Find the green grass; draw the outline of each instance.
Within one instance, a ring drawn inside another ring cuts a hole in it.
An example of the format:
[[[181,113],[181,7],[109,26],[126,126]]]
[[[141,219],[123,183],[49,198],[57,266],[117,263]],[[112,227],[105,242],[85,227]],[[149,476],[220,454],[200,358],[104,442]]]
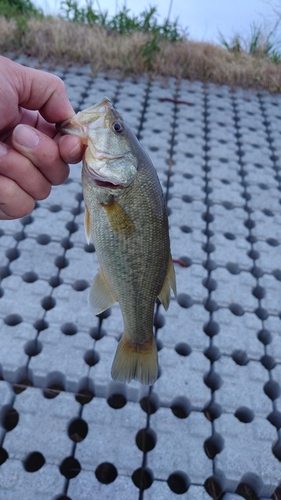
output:
[[[25,17],[27,18],[39,16],[43,16],[43,12],[35,7],[30,0],[0,0],[0,15],[8,19],[14,18]]]
[[[277,38],[277,30],[280,22],[279,18],[270,31],[266,31],[261,24],[253,23],[250,28],[250,35],[247,39],[240,34],[235,35],[228,40],[224,37],[222,33],[219,33],[219,37],[221,45],[231,52],[238,54],[244,52],[253,56],[265,58],[277,64],[281,61],[280,43]]]

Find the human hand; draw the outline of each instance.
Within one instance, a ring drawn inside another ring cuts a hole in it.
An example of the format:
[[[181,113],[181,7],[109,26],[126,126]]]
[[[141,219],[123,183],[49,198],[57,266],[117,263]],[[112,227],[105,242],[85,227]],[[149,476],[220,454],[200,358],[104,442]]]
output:
[[[63,121],[74,115],[74,111],[68,99],[63,82],[57,77],[45,72],[25,67],[0,56],[0,219],[14,219],[26,215],[32,211],[36,200],[45,199],[50,193],[52,185],[62,184],[69,174],[68,163],[76,163],[81,160],[84,148],[79,138],[74,136],[62,136],[56,131],[55,123]]]

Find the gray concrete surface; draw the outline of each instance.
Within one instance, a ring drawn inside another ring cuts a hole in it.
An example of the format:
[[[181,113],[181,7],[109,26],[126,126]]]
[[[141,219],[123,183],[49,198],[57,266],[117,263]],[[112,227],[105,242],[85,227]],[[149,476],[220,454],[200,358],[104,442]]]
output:
[[[100,318],[94,317],[87,303],[89,286],[99,264],[92,245],[86,246],[83,224],[83,204],[80,177],[81,165],[71,167],[70,178],[61,186],[54,188],[47,199],[39,202],[31,215],[20,220],[0,222],[0,425],[0,500],[107,500],[167,500],[182,498],[187,500],[281,499],[281,155],[281,96],[196,82],[169,80],[121,79],[101,74],[92,80],[89,67],[43,67],[64,78],[70,99],[77,111],[95,103],[106,95],[126,117],[153,160],[168,200],[172,255],[186,261],[187,267],[175,264],[179,294],[166,313],[161,305],[157,310],[155,331],[159,348],[160,371],[158,380],[151,389],[134,382],[126,385],[113,382],[110,376],[111,363],[122,329],[122,320],[118,304]],[[39,62],[21,56],[18,62],[37,67]]]

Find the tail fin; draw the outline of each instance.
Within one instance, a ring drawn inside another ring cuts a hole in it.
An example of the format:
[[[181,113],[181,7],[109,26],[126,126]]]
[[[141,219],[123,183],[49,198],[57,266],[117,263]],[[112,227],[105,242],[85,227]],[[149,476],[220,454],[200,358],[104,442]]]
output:
[[[118,345],[112,366],[111,375],[114,380],[125,382],[129,382],[133,379],[137,380],[143,384],[151,385],[156,381],[158,374],[158,357],[156,344],[154,336],[152,336],[152,341],[150,345],[145,345],[135,344],[123,334],[123,335]]]

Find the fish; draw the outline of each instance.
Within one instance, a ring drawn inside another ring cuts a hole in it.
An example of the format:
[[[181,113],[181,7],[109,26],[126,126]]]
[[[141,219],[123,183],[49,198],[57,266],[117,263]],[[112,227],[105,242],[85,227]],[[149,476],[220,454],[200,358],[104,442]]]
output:
[[[89,302],[95,315],[100,314],[116,302],[120,305],[124,326],[124,330],[116,351],[112,366],[111,374],[113,379],[122,382],[130,382],[133,378],[143,384],[152,385],[158,377],[158,354],[153,328],[155,303],[158,296],[166,311],[170,305],[171,289],[176,297],[176,283],[174,267],[171,255],[167,213],[165,199],[156,171],[147,153],[140,143],[129,125],[106,96],[102,101],[78,113],[71,118],[57,125],[57,129],[63,134],[73,134],[80,137],[86,147],[83,159],[82,176],[83,193],[85,205],[85,233],[88,244],[92,236],[100,267],[93,281],[89,294]]]

